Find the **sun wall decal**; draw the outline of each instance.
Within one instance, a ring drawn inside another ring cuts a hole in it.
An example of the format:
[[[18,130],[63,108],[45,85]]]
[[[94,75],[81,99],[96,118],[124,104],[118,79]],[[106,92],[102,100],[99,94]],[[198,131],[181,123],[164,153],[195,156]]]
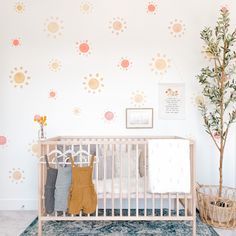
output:
[[[130,69],[130,68],[132,65],[132,63],[129,59],[125,58],[122,57],[120,60],[118,65],[117,66],[122,70],[126,70]]]
[[[50,70],[54,72],[58,72],[61,68],[62,67],[61,63],[62,62],[57,59],[52,59],[49,63],[48,65]]]
[[[76,42],[76,47],[77,51],[79,54],[80,55],[84,55],[86,56],[91,54],[91,44],[87,41],[89,40],[85,40],[85,41]]]
[[[53,90],[50,90],[48,95],[50,99],[56,99],[57,97],[57,92],[56,91],[52,89]]]
[[[25,10],[25,6],[23,2],[16,2],[15,7],[14,7],[16,12],[20,14],[22,14]]]
[[[10,77],[10,83],[11,83],[15,86],[13,87],[18,87],[23,88],[24,86],[29,84],[29,80],[31,79],[29,75],[28,77],[28,71],[23,68],[24,67],[18,67],[20,68],[15,67],[10,73],[9,79]]]
[[[131,97],[130,97],[132,105],[136,107],[142,107],[146,102],[146,97],[143,91],[142,91],[136,90],[138,91],[132,92],[132,93]]]
[[[170,31],[171,35],[173,35],[175,37],[180,37],[184,35],[186,28],[186,27],[182,20],[175,19],[174,21],[171,21],[169,27],[168,27]]]
[[[88,91],[87,92],[95,94],[95,93],[100,92],[101,92],[101,90],[104,86],[103,81],[103,77],[100,76],[99,73],[94,74],[96,75],[89,74],[89,76],[84,77],[84,81],[85,79],[84,83],[83,81],[84,89]]]
[[[102,118],[104,122],[109,124],[113,122],[115,119],[116,115],[117,114],[110,109],[108,109],[104,111],[102,117]]]
[[[81,109],[78,107],[74,107],[73,110],[73,114],[76,116],[80,116],[81,113]]]
[[[148,14],[156,14],[157,12],[157,3],[152,1],[153,2],[149,2],[146,7],[146,10]]]
[[[127,29],[127,24],[126,22],[123,18],[119,17],[115,17],[117,18],[113,18],[109,23],[109,28],[113,34],[118,35],[123,32],[124,32],[125,29]]]
[[[87,2],[82,2],[80,6],[80,11],[84,14],[88,14],[92,12],[93,10],[93,6],[90,2],[86,1]]]
[[[191,104],[192,104],[196,107],[197,107],[201,104],[204,104],[205,102],[205,100],[203,96],[204,95],[198,94],[194,92],[190,98]]]
[[[13,169],[9,171],[9,178],[11,181],[12,182],[16,184],[21,183],[25,180],[24,173],[24,171],[19,168],[13,168]]]
[[[11,45],[14,47],[18,47],[22,45],[21,38],[15,38],[11,40]]]
[[[46,20],[44,24],[44,30],[47,34],[47,36],[55,38],[57,38],[57,37],[62,35],[62,30],[64,29],[63,22],[63,21],[58,18],[60,17],[51,17],[47,19]]]
[[[28,151],[34,156],[39,157],[40,155],[40,145],[37,141],[33,140],[33,141],[29,143]]]
[[[167,70],[170,66],[170,59],[167,58],[166,55],[162,55],[158,53],[155,57],[152,58],[152,62],[150,64],[151,70],[157,74],[161,74],[161,75],[167,72]]]
[[[7,137],[3,135],[0,135],[0,147],[4,149],[5,148],[7,147],[7,143],[9,142]]]

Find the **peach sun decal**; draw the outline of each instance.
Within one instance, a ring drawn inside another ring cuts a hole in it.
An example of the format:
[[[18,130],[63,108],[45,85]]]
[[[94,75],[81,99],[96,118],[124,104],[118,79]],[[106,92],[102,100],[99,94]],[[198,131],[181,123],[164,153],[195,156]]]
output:
[[[191,104],[192,104],[196,107],[198,107],[200,105],[205,103],[205,100],[203,96],[204,95],[198,94],[194,92],[190,98]]]
[[[61,66],[61,61],[58,60],[58,59],[54,59],[50,61],[48,65],[50,70],[54,72],[56,72],[60,70],[62,65]]]
[[[145,104],[146,100],[146,97],[143,91],[136,90],[138,91],[133,92],[131,96],[131,101],[132,105],[134,105],[136,107],[141,107]]]
[[[25,6],[23,2],[17,2],[15,5],[15,11],[20,14],[22,14],[25,10]]]
[[[109,28],[113,34],[118,35],[123,32],[124,32],[124,31],[127,27],[126,21],[123,18],[119,17],[115,17],[117,18],[113,18],[113,20],[109,22]]]
[[[44,26],[44,30],[47,34],[50,37],[57,38],[57,37],[62,35],[62,30],[64,29],[63,25],[63,21],[61,20],[57,17],[51,17],[47,19],[46,20]]]
[[[161,74],[161,75],[167,72],[167,70],[170,66],[170,59],[167,58],[166,55],[162,55],[158,53],[156,56],[157,57],[152,58],[152,62],[151,63],[150,62],[151,70],[157,74]]]
[[[77,51],[79,54],[80,55],[84,55],[86,56],[91,54],[91,46],[89,42],[87,41],[89,40],[85,40],[85,41],[76,42],[76,47]]]
[[[87,89],[87,92],[95,94],[95,93],[100,92],[101,92],[101,90],[104,86],[103,82],[103,78],[97,73],[95,75],[89,74],[89,76],[84,77],[85,82],[84,80],[83,84],[86,91]]]
[[[9,171],[9,180],[10,178],[11,182],[16,183],[16,184],[21,183],[23,182],[25,178],[24,175],[24,171],[19,168],[13,168],[13,169]]]
[[[108,109],[104,111],[102,117],[103,121],[106,123],[112,123],[114,120],[116,116],[116,113],[111,110],[112,109]]]
[[[156,2],[149,2],[146,7],[147,13],[150,14],[156,14],[157,10],[157,6]]]
[[[49,91],[48,96],[50,99],[56,99],[57,97],[57,92],[53,89]]]
[[[25,71],[23,67],[17,68],[16,66],[11,72],[10,77],[9,75],[10,81],[14,86],[14,87],[18,87],[22,88],[26,85],[28,85],[30,79],[31,79],[29,75],[28,77],[28,73],[26,69]]]
[[[81,112],[81,109],[78,107],[74,107],[73,109],[73,113],[75,116],[79,116]]]
[[[171,35],[173,35],[175,37],[180,37],[184,35],[186,29],[185,24],[181,21],[183,20],[179,20],[175,19],[174,21],[171,21],[169,27],[168,27],[170,31]]]
[[[34,140],[33,141],[29,143],[28,151],[34,156],[39,157],[40,155],[40,144]]]
[[[124,58],[122,57],[119,62],[118,67],[122,70],[126,70],[130,69],[131,65],[132,67],[132,63],[128,58]]]
[[[82,2],[80,6],[80,11],[84,14],[88,14],[92,12],[93,11],[93,7],[91,3],[87,1],[86,2]]]

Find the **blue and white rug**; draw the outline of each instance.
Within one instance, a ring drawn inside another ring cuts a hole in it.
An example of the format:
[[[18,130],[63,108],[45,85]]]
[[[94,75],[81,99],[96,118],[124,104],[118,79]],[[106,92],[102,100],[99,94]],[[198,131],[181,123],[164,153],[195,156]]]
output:
[[[182,221],[49,221],[44,223],[43,224],[43,235],[48,236],[102,236],[106,235],[111,236],[124,236],[135,235],[142,236],[140,235],[155,236],[159,235],[162,236],[192,236],[192,228],[190,222]],[[208,236],[218,236],[218,235],[213,228],[201,222],[199,215],[197,213],[197,235]],[[20,236],[26,236],[37,235],[38,219],[37,221],[37,217],[27,228]],[[180,215],[184,215],[184,212],[180,210]],[[168,211],[165,208],[164,212],[166,215]],[[176,213],[172,211],[172,214]]]

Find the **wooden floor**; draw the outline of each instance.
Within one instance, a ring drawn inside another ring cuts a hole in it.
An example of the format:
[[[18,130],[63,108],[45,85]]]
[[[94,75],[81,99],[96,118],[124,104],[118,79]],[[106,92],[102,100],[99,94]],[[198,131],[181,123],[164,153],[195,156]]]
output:
[[[0,211],[0,235],[3,236],[16,236],[20,235],[29,224],[35,219],[37,215],[37,211]],[[224,230],[216,229],[220,236],[236,236],[236,230]]]

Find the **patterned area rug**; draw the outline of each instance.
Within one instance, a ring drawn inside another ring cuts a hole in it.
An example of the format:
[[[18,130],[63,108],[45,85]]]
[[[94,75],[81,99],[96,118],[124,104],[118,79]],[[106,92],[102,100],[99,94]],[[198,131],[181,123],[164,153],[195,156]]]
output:
[[[156,235],[165,236],[192,236],[192,228],[190,222],[182,221],[66,221],[50,221],[43,224],[43,235],[48,236],[102,236],[106,235],[111,236],[122,236],[137,235],[158,236]],[[197,213],[197,235],[208,236],[219,236],[213,228],[201,222],[199,215]],[[37,235],[38,219],[37,221],[37,217],[27,228],[20,236],[24,236]],[[184,215],[184,211],[180,210],[180,215]],[[168,210],[164,209],[165,216],[168,212]],[[172,210],[171,214],[173,215],[176,213]]]

